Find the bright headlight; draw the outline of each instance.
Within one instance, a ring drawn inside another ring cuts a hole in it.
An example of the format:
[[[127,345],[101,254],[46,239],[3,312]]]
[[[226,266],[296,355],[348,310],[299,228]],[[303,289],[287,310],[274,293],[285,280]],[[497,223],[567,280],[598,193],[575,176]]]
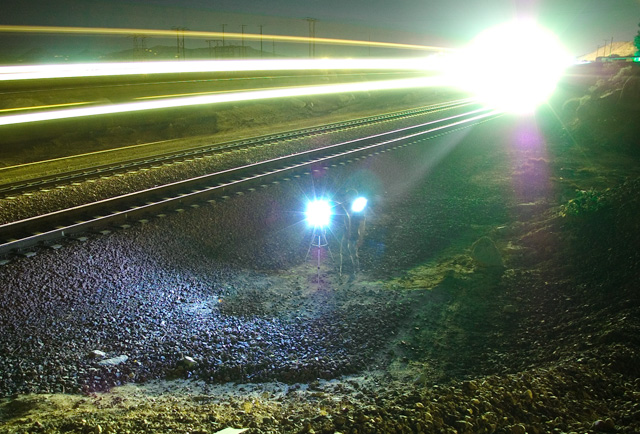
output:
[[[569,64],[569,57],[553,34],[530,21],[517,21],[492,28],[482,33],[464,50],[458,56],[451,66],[458,86],[474,93],[487,104],[501,110],[520,113],[530,111],[550,97],[554,90],[557,82]]]

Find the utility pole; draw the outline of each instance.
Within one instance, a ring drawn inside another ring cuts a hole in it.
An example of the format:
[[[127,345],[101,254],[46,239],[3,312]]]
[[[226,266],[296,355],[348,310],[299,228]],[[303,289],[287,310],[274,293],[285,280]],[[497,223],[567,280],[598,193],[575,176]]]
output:
[[[610,50],[609,54],[611,57],[612,51],[613,39],[614,39],[612,35],[610,45]]]
[[[187,29],[184,27],[172,27],[173,30],[176,30],[177,42],[177,53],[176,57],[179,58],[185,59],[185,50],[184,35],[184,31]]]
[[[133,34],[128,37],[132,38],[133,46],[133,51],[132,55],[133,59],[138,60],[141,58],[145,57],[146,53],[146,40],[147,36],[143,34]]]
[[[263,25],[259,25],[260,31],[260,49],[261,59],[263,56]]]
[[[206,40],[206,41],[209,45],[210,58],[216,58],[220,57],[220,48],[219,50],[221,40],[217,39],[212,39],[214,40]],[[216,46],[212,48],[211,43],[215,42]],[[214,51],[213,56],[212,54],[212,50]]]
[[[309,25],[309,57],[314,59],[315,55],[315,24],[318,20],[317,19],[308,17],[309,18],[305,18]]]
[[[182,58],[184,59],[186,58],[185,43],[184,36],[184,32],[186,29],[184,26],[181,30],[181,42]]]
[[[225,29],[227,25],[228,24],[222,24],[222,44],[224,48],[225,46]]]
[[[177,51],[176,58],[179,58],[180,56],[180,40],[178,27],[172,27],[173,30],[176,30],[177,42]]]
[[[276,55],[275,48],[275,39],[272,39],[272,54],[275,59],[275,53]]]
[[[247,25],[243,24],[241,24],[241,56],[242,58],[246,57],[246,52],[244,39],[244,35],[245,27],[247,27]]]

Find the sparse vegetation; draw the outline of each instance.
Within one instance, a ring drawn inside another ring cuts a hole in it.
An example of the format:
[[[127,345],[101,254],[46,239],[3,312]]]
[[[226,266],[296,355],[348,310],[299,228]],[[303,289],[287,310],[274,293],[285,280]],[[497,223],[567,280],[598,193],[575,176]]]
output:
[[[579,190],[576,195],[576,197],[570,200],[565,204],[561,206],[560,216],[564,217],[583,218],[586,216],[591,215],[606,207],[606,202],[602,193],[594,189],[588,190]]]

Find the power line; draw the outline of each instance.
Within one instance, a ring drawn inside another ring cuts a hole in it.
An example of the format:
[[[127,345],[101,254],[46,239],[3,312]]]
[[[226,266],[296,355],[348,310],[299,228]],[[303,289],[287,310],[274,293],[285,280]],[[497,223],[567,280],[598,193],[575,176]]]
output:
[[[146,40],[147,36],[143,34],[133,34],[128,37],[132,38],[133,46],[133,59],[139,59],[145,56],[146,52]]]

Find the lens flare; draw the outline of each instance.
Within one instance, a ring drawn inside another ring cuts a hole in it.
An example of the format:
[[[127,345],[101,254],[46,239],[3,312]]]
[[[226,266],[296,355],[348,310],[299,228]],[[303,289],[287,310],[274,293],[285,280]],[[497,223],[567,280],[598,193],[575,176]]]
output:
[[[332,210],[328,201],[323,199],[315,199],[315,200],[308,202],[305,213],[306,220],[309,225],[315,228],[322,228],[328,226],[331,220]]]
[[[362,212],[365,208],[367,204],[367,199],[364,197],[357,197],[353,202],[351,208],[352,212],[357,213]]]
[[[522,113],[530,112],[537,106],[547,100],[555,90],[556,84],[566,68],[572,61],[553,34],[530,21],[517,21],[494,27],[482,33],[462,52],[454,56],[450,67],[452,76],[459,87],[472,92],[488,105],[507,112]]]

